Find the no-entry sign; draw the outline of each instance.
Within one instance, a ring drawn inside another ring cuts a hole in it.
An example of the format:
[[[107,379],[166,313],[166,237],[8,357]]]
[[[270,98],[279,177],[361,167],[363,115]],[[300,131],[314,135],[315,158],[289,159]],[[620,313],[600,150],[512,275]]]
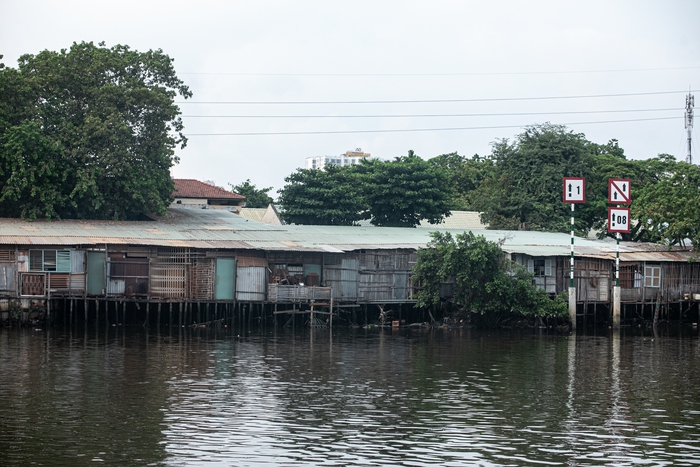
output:
[[[609,178],[608,191],[609,196],[608,201],[611,204],[631,204],[631,181],[628,179],[619,179]]]
[[[585,203],[585,178],[575,177],[565,177],[563,180],[563,203]]]

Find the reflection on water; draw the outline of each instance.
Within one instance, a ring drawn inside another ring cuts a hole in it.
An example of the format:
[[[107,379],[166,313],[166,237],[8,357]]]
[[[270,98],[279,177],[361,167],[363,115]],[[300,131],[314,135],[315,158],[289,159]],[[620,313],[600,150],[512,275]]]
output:
[[[569,336],[469,331],[356,330],[256,331],[244,334],[184,330],[159,334],[111,327],[106,331],[0,329],[0,465],[88,465],[98,461],[126,465],[629,465],[700,465],[700,348],[697,333],[685,336],[632,334],[592,336]]]

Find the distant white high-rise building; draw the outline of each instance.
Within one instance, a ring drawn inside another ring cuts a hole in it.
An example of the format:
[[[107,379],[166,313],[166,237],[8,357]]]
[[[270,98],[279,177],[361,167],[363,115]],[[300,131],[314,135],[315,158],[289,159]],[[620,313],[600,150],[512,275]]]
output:
[[[371,154],[362,152],[361,148],[356,148],[356,151],[348,151],[345,153],[338,156],[326,156],[306,157],[306,169],[324,169],[326,165],[343,166],[354,165],[359,164],[362,158],[370,158]]]

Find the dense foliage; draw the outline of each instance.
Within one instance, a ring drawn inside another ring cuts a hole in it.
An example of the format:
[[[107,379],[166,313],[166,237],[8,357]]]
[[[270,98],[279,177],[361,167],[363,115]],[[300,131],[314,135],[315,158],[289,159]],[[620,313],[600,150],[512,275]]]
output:
[[[448,170],[456,201],[468,209],[482,212],[482,218],[493,229],[517,229],[568,232],[570,228],[570,206],[562,202],[562,178],[567,177],[586,177],[586,202],[576,206],[576,231],[582,235],[596,230],[599,236],[607,235],[608,178],[629,178],[632,185],[632,232],[623,235],[623,240],[663,242],[668,245],[684,245],[689,241],[700,249],[700,184],[697,166],[676,161],[672,156],[665,154],[646,160],[628,160],[616,139],[601,145],[587,140],[583,134],[574,133],[559,125],[544,124],[529,127],[511,143],[506,140],[497,141],[490,156],[465,158],[454,153],[437,156],[429,161]]]
[[[246,181],[237,185],[232,185],[231,191],[246,197],[245,206],[249,208],[267,208],[269,204],[273,203],[273,198],[268,195],[268,192],[274,188],[272,187],[260,188],[259,190],[255,185],[251,183],[250,179],[247,179]]]
[[[174,148],[186,145],[179,109],[174,103],[174,96],[191,97],[191,92],[175,74],[171,59],[160,50],[141,53],[120,44],[111,48],[83,42],[57,52],[47,51],[20,57],[17,68],[0,68],[0,216],[120,219],[136,218],[145,213],[163,214],[171,201],[173,186],[169,170],[175,161]]]
[[[492,228],[558,231],[563,232],[570,228],[570,207],[562,202],[562,180],[565,176],[590,178],[595,158],[596,146],[585,139],[584,135],[572,133],[562,126],[547,124],[529,127],[511,143],[507,140],[500,140],[494,144],[491,157],[493,170],[470,195],[473,208],[484,213],[483,218]],[[587,232],[596,220],[580,211],[578,227]]]
[[[690,241],[696,251],[700,251],[700,166],[683,162],[676,162],[672,156],[662,155],[657,158],[644,161],[642,175],[655,181],[644,184],[632,201],[632,216],[638,220],[636,229],[640,238],[653,241],[660,241],[670,245],[686,245],[686,240]]]
[[[392,161],[362,160],[361,164],[343,167],[327,166],[325,170],[300,169],[285,179],[286,184],[279,192],[279,201],[283,208],[282,217],[287,223],[328,225],[352,225],[363,219],[369,219],[374,226],[415,227],[423,218],[432,223],[438,223],[449,213],[453,195],[446,170],[426,161],[409,151],[408,156],[398,157]]]
[[[415,227],[424,219],[433,225],[441,222],[450,212],[453,192],[450,188],[447,172],[426,161],[409,151],[408,156],[398,157],[391,161],[374,160],[363,163],[359,167],[364,176],[365,196],[372,224],[377,226],[398,227]]]
[[[536,288],[532,283],[532,274],[528,273],[520,266],[506,259],[499,245],[469,231],[454,237],[448,233],[432,232],[432,239],[426,248],[418,251],[418,260],[414,268],[414,282],[420,283],[421,288],[417,296],[417,307],[435,306],[441,302],[440,292],[442,285],[450,282],[454,284],[453,304],[462,310],[479,313],[519,312],[524,315],[547,316],[567,316],[568,305],[561,297],[549,298],[545,291]]]
[[[285,223],[316,225],[352,225],[365,217],[367,208],[364,198],[359,173],[347,167],[341,168],[329,165],[325,170],[307,169],[299,169],[285,179],[286,184],[283,189],[279,190],[279,203],[283,206],[283,210],[280,214]]]

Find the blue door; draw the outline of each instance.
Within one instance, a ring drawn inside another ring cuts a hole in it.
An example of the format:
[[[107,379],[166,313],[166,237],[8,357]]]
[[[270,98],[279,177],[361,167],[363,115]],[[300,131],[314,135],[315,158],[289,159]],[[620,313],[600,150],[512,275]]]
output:
[[[217,258],[216,263],[215,290],[215,300],[233,300],[235,289],[235,259],[231,258]]]

